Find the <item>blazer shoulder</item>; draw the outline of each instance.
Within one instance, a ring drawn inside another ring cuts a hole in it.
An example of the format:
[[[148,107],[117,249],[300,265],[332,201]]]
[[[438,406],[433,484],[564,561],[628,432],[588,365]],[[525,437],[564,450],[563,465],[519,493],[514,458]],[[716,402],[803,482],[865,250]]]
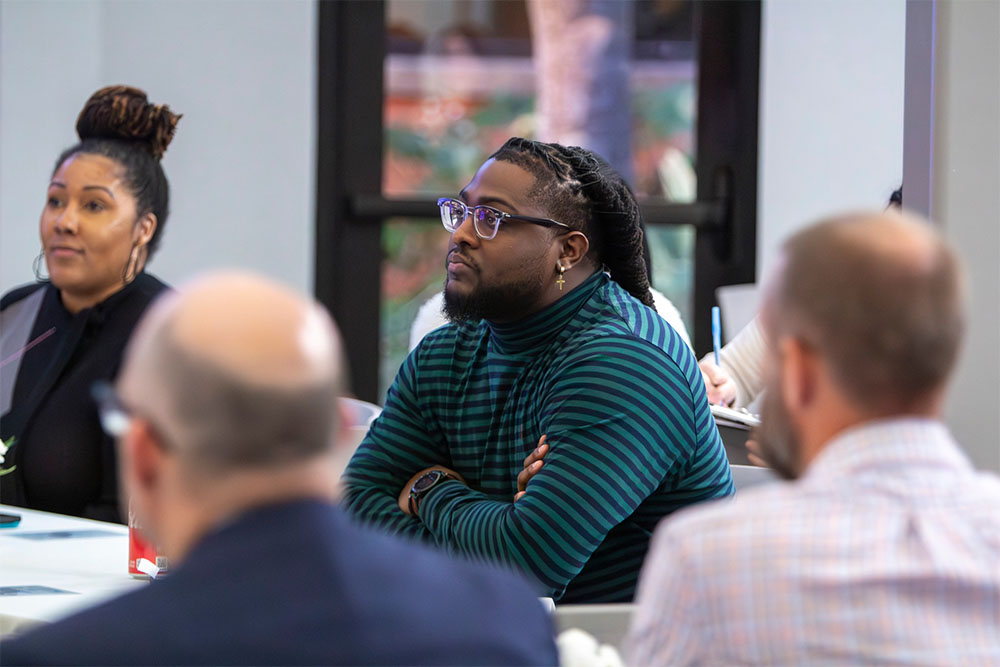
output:
[[[22,300],[38,290],[46,287],[50,283],[46,282],[38,282],[23,285],[15,288],[4,294],[0,302],[0,310],[5,309],[9,306]]]
[[[132,649],[124,645],[114,649],[108,647],[116,645],[115,638],[119,630],[129,627],[136,618],[153,618],[163,607],[157,607],[149,598],[150,591],[143,589],[125,595],[72,615],[56,623],[37,627],[24,634],[0,643],[0,652],[4,664],[134,664],[143,659],[141,652],[123,656],[121,652],[132,653]]]

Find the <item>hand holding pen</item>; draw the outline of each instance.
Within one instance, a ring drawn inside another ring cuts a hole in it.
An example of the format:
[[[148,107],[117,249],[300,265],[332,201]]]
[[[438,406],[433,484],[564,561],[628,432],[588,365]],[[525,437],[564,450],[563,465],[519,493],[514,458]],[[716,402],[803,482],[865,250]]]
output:
[[[718,307],[713,307],[712,316],[714,359],[705,358],[699,364],[703,377],[709,402],[718,405],[730,405],[735,401],[737,390],[735,383],[721,365],[720,353],[721,347],[721,325]]]

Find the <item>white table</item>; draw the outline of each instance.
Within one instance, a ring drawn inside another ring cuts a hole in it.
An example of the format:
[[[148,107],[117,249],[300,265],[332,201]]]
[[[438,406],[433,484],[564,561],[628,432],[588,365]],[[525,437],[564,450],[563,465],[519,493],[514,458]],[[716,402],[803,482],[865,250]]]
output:
[[[149,584],[129,576],[127,569],[128,547],[128,530],[125,526],[0,505],[0,512],[22,515],[18,527],[0,527],[0,637],[25,630],[35,625],[52,622],[79,610]],[[16,590],[24,591],[24,587],[45,587],[67,592],[51,592],[27,594],[10,594]]]
[[[573,628],[582,630],[590,634],[600,643],[619,649],[626,635],[636,608],[633,603],[621,603],[619,604],[576,604],[556,606],[553,616],[557,634]]]

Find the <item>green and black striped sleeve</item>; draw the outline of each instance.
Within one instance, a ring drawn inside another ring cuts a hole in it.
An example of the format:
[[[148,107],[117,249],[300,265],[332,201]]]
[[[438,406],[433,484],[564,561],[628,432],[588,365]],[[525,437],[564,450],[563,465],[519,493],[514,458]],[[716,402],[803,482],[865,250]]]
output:
[[[346,504],[355,515],[392,533],[427,539],[432,538],[419,518],[409,516],[398,508],[398,497],[403,487],[416,472],[435,465],[452,466],[443,435],[435,429],[431,428],[421,414],[414,381],[416,357],[419,348],[407,357],[388,393],[385,407],[370,429],[349,463],[343,479],[343,488]]]
[[[698,457],[696,442],[714,442],[697,431],[716,428],[710,417],[696,420],[692,396],[684,374],[671,359],[645,340],[627,336],[608,336],[590,341],[565,358],[551,385],[545,389],[540,426],[551,446],[541,470],[532,480],[524,497],[514,504],[510,499],[498,500],[454,482],[431,489],[419,508],[421,519],[436,541],[464,554],[512,564],[536,577],[548,594],[558,598],[614,527],[625,521],[675,473],[722,479],[730,475],[725,457]],[[609,565],[608,578],[640,567],[642,558],[623,557],[623,561]],[[683,493],[663,506],[663,515],[694,500]]]
[[[642,503],[660,517],[689,502],[721,494],[711,482],[728,480],[728,463],[715,449],[717,434],[705,401],[693,396],[687,369],[680,369],[674,359],[646,340],[627,335],[608,335],[593,338],[562,358],[535,390],[539,430],[530,439],[546,434],[551,447],[542,469],[519,502],[512,503],[512,493],[500,497],[450,481],[432,489],[421,504],[419,520],[407,516],[397,508],[398,493],[414,472],[438,463],[451,467],[449,451],[439,430],[421,415],[416,387],[416,354],[406,361],[389,396],[385,411],[359,449],[348,470],[347,499],[351,510],[368,520],[397,533],[427,537],[461,554],[514,566],[538,579],[546,593],[558,598],[614,528],[629,518]],[[644,543],[601,566],[609,579],[621,575],[634,579],[646,550]],[[671,480],[704,480],[691,486],[701,491],[670,493]],[[481,429],[484,440],[490,424],[469,423],[468,431]],[[472,405],[484,397],[466,394],[463,401]],[[507,471],[513,489],[518,470]],[[694,364],[693,354],[681,359]]]

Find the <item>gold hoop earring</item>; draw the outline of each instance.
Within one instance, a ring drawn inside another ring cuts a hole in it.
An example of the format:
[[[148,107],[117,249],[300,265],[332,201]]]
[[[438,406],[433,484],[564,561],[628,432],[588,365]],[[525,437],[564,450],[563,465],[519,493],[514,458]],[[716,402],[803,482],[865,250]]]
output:
[[[565,283],[566,282],[564,278],[565,267],[560,263],[557,266],[559,273],[556,283],[558,286],[561,292]]]
[[[40,282],[44,282],[50,280],[50,276],[43,276],[41,272],[41,267],[44,257],[44,248],[34,259],[32,265],[33,272],[36,278]]]
[[[126,285],[135,279],[137,272],[137,265],[138,259],[137,254],[138,244],[134,244],[131,249],[128,261],[123,269],[122,276],[122,282]],[[133,270],[133,264],[136,264],[136,268]],[[130,276],[130,271],[133,274]]]

